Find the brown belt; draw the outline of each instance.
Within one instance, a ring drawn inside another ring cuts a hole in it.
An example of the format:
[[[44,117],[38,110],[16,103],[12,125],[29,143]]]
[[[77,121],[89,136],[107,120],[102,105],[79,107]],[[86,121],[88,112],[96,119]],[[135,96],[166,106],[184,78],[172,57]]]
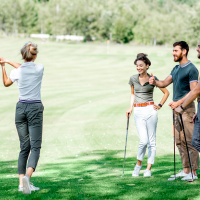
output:
[[[154,102],[149,102],[145,103],[138,103],[134,104],[134,107],[142,107],[150,105],[154,105]]]

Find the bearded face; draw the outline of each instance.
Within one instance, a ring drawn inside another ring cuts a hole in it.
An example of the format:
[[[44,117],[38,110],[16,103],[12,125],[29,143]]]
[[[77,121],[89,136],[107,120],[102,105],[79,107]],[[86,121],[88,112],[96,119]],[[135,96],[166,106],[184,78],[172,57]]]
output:
[[[183,59],[183,55],[181,51],[180,53],[175,56],[174,57],[174,62],[179,62]]]
[[[180,46],[175,46],[173,49],[174,62],[179,62],[183,59],[184,53],[183,55],[183,51]]]

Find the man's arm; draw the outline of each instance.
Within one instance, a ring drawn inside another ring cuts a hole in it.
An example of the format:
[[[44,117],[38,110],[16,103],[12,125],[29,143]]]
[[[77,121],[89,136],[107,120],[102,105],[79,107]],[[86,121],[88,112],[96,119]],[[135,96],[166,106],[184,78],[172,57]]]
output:
[[[195,81],[193,82],[191,82],[190,85],[190,90],[192,90],[188,93],[181,99],[175,102],[176,101],[174,101],[170,103],[169,102],[169,106],[173,109],[174,109],[181,105],[188,97],[193,89],[197,86],[197,82]],[[190,104],[192,102],[191,100]]]
[[[200,93],[200,82],[198,82],[198,83],[194,89],[188,93],[188,95],[185,101],[183,102],[182,107],[184,108],[186,107],[197,98]],[[174,110],[178,113],[181,113],[183,111],[181,107],[179,105],[179,107]]]
[[[155,80],[155,76],[154,78],[153,74],[150,75],[153,76],[149,78],[149,84],[152,84],[160,88],[164,88],[171,84],[173,82],[172,77],[170,74],[165,80],[161,81]]]
[[[183,106],[184,109],[186,107],[197,98],[200,93],[200,83],[199,81],[197,85],[196,83],[196,87],[193,88],[193,89],[188,96],[185,101],[184,101],[182,106]]]

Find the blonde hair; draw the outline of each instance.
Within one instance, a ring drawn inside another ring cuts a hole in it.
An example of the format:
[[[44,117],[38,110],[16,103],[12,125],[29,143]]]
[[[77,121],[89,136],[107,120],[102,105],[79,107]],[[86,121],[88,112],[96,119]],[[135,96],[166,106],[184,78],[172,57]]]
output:
[[[22,58],[26,61],[31,61],[33,60],[35,55],[37,55],[38,51],[37,49],[37,45],[32,43],[33,42],[29,42],[25,44],[21,50]]]

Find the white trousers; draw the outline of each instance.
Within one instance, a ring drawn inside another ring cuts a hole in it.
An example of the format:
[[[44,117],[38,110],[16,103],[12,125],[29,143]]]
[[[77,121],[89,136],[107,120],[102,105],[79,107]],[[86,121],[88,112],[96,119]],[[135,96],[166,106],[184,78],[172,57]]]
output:
[[[158,118],[157,115],[157,111],[153,109],[153,105],[148,105],[150,106],[140,107],[135,107],[134,110],[134,118],[138,133],[140,140],[138,151],[137,159],[141,161],[143,161],[144,156],[145,156],[147,146],[148,144],[148,163],[150,164],[154,164],[155,157],[156,153],[156,131]]]

